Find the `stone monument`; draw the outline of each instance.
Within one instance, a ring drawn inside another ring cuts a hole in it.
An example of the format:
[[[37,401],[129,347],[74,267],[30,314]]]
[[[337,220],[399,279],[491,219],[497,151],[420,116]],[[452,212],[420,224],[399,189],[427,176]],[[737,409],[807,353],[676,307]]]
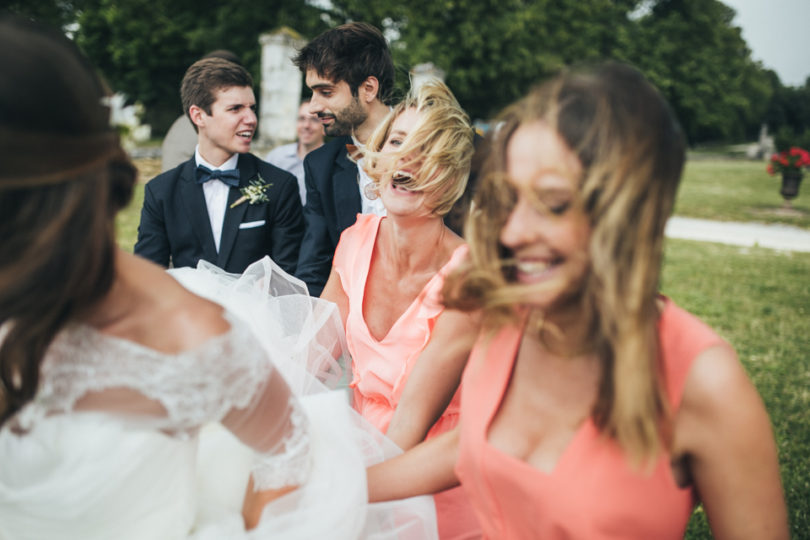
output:
[[[773,136],[769,135],[767,126],[766,124],[762,124],[757,142],[748,146],[746,150],[746,155],[749,159],[758,160],[768,159],[775,151],[775,145]]]
[[[301,73],[292,61],[298,50],[307,43],[298,33],[286,26],[272,32],[261,35],[259,39],[262,48],[261,61],[261,98],[259,116],[259,136],[262,146],[270,147],[295,140],[297,115],[301,97],[302,83]]]

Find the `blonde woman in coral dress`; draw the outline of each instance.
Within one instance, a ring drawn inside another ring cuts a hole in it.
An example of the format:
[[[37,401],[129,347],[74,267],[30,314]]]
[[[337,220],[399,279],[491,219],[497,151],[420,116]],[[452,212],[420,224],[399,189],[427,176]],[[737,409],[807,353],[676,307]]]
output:
[[[360,215],[355,225],[343,232],[335,254],[333,268],[321,298],[336,302],[345,324],[347,344],[352,360],[353,407],[405,450],[424,439],[451,430],[458,422],[460,376],[472,341],[446,339],[452,336],[463,336],[476,319],[460,312],[445,312],[440,300],[444,277],[464,259],[467,250],[464,241],[443,224],[442,218],[464,191],[473,149],[473,130],[466,115],[443,83],[430,81],[411,93],[378,128],[363,150],[363,163],[387,212],[387,216]],[[464,493],[457,488],[435,496],[440,539],[480,538],[480,529]],[[424,363],[432,375],[432,389],[415,394],[405,389],[411,371],[417,363]]]
[[[483,329],[464,371],[460,426],[368,471],[371,500],[384,500],[462,485],[474,506],[487,539],[681,539],[697,501],[701,501],[716,539],[787,539],[787,521],[774,441],[766,409],[731,347],[706,325],[658,293],[665,222],[672,209],[684,159],[684,140],[679,127],[662,97],[635,68],[610,62],[586,71],[564,72],[507,110],[495,134],[467,232],[471,260],[459,273],[448,277],[447,304],[467,309],[483,309]]]

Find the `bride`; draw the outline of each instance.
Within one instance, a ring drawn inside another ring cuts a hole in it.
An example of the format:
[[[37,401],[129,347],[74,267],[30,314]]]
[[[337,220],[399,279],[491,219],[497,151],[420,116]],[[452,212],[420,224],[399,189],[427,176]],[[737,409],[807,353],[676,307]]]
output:
[[[213,269],[169,273],[114,246],[114,216],[131,198],[136,174],[109,123],[109,111],[102,103],[108,91],[78,49],[60,33],[19,19],[3,18],[0,23],[0,162],[0,418],[0,538],[347,538],[435,538],[435,515],[430,499],[420,498],[392,506],[367,505],[365,466],[391,456],[395,447],[351,412],[342,393],[328,390],[342,377],[338,359],[344,345],[333,305],[301,295],[301,286],[267,260],[254,265],[238,281]],[[276,497],[264,509],[257,527],[246,532],[240,508],[249,482],[253,489],[272,490]],[[194,294],[189,289],[201,291],[215,301]]]

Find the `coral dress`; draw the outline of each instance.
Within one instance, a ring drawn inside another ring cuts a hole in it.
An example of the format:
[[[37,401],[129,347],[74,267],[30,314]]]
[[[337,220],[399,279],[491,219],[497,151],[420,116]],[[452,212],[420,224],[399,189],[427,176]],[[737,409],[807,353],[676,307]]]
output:
[[[439,301],[444,279],[466,256],[467,245],[458,246],[449,260],[428,282],[418,296],[394,324],[382,341],[372,336],[363,318],[363,301],[374,247],[382,218],[375,215],[360,214],[355,224],[343,232],[334,257],[333,267],[340,277],[342,286],[350,304],[346,324],[347,345],[352,358],[353,379],[350,384],[353,391],[353,407],[382,432],[386,431],[400,398],[408,377],[417,359],[429,340],[436,320],[444,308]],[[440,538],[445,539],[481,538],[481,533],[474,512],[460,487],[435,495]],[[427,439],[449,430],[457,425],[459,418],[460,388],[443,414],[430,430]]]
[[[694,489],[678,487],[672,475],[669,454],[660,455],[650,475],[633,470],[619,446],[613,441],[602,437],[592,420],[588,419],[575,434],[552,471],[546,473],[493,447],[487,440],[488,429],[506,392],[522,336],[522,328],[508,325],[488,340],[484,337],[476,344],[463,377],[465,392],[463,396],[459,458],[456,473],[476,510],[486,538],[502,540],[538,538],[549,539],[682,539],[695,502]],[[663,363],[667,394],[672,411],[677,412],[688,373],[694,359],[703,351],[724,342],[715,332],[695,317],[667,300],[658,324],[660,341],[659,354]]]

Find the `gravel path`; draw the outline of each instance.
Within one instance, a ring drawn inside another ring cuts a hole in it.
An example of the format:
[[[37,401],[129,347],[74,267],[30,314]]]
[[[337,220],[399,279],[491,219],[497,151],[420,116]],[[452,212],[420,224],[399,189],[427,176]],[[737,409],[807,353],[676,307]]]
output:
[[[793,226],[774,224],[766,224],[734,222],[723,222],[674,216],[668,220],[665,232],[666,237],[712,242],[751,247],[755,246],[788,251],[810,252],[810,231]]]

